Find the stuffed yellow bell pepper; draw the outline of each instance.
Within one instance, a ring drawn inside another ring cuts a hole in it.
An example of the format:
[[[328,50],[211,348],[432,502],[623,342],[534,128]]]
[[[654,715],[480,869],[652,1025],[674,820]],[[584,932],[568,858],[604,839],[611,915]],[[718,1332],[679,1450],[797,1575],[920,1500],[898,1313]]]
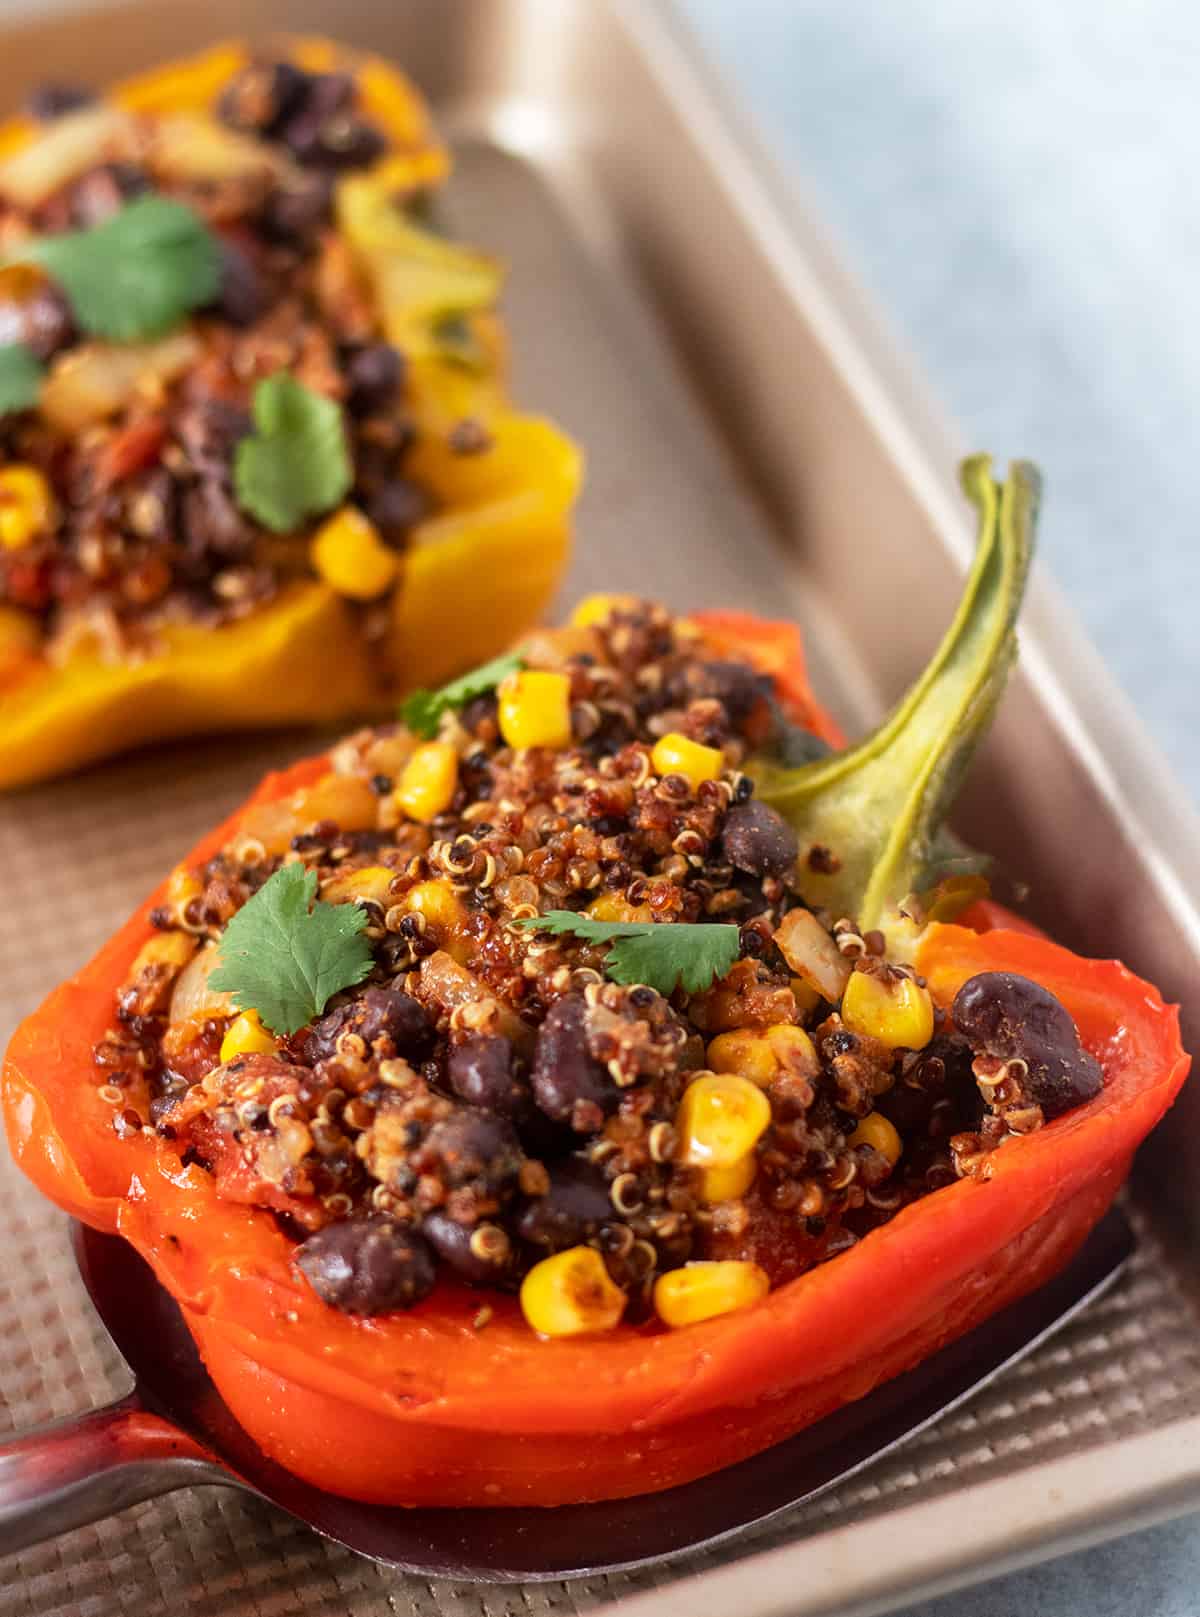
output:
[[[380,708],[416,677],[434,682],[497,651],[541,612],[561,572],[580,469],[577,449],[548,422],[515,412],[503,386],[498,264],[429,230],[423,203],[449,169],[420,97],[392,67],[315,41],[294,41],[262,55],[231,44],[124,84],[105,99],[59,85],[38,92],[27,117],[0,128],[0,787],[41,779],[148,740],[206,731],[325,721]]]

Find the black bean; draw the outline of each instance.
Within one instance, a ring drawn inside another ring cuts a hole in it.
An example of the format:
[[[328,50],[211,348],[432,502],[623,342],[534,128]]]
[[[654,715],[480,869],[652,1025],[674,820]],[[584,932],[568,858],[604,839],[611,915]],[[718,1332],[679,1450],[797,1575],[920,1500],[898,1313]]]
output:
[[[476,734],[481,724],[488,723],[495,727],[498,713],[498,701],[494,692],[485,692],[469,701],[463,708],[459,716],[460,725],[469,733]],[[494,739],[497,733],[494,728],[489,739]],[[484,766],[487,761],[485,754],[483,761]],[[477,835],[480,827],[475,827]]]
[[[721,842],[724,857],[736,868],[756,876],[783,876],[791,869],[798,855],[799,847],[796,833],[778,813],[762,802],[752,800],[730,810],[725,820]]]
[[[430,508],[429,496],[415,483],[396,477],[384,483],[369,496],[366,502],[366,515],[384,538],[397,542],[403,540],[411,528],[426,516]]]
[[[388,832],[377,830],[340,831],[337,840],[338,848],[354,854],[377,854],[394,844],[392,835]],[[390,786],[384,790],[391,790]]]
[[[545,1195],[531,1199],[518,1216],[516,1229],[523,1240],[552,1252],[566,1249],[591,1239],[602,1225],[615,1217],[608,1186],[600,1170],[583,1158],[571,1157],[551,1168],[549,1188]]]
[[[345,357],[344,372],[347,385],[347,407],[354,415],[367,415],[387,408],[397,397],[404,381],[405,367],[401,353],[388,343],[371,343],[352,348]]]
[[[217,105],[218,117],[228,125],[242,132],[262,135],[275,133],[283,121],[297,109],[313,81],[311,76],[289,62],[281,60],[253,62],[236,74],[223,91]]]
[[[771,689],[771,679],[743,663],[719,660],[702,663],[699,669],[699,694],[720,700],[734,725],[744,722],[767,697]]]
[[[380,132],[354,114],[355,85],[349,74],[331,73],[311,77],[297,106],[281,130],[282,137],[300,164],[323,168],[340,169],[364,166],[382,153],[385,143]]]
[[[464,1106],[431,1127],[412,1162],[419,1172],[435,1174],[448,1189],[472,1187],[488,1195],[502,1196],[513,1188],[521,1162],[521,1151],[516,1133],[508,1121],[492,1113]]]
[[[227,240],[220,243],[220,276],[216,307],[217,311],[232,324],[239,327],[249,327],[265,313],[270,301],[268,289],[250,255],[241,247]]]
[[[541,1109],[555,1121],[576,1123],[576,1107],[582,1108],[581,1120],[590,1129],[586,1114],[594,1108],[607,1115],[616,1109],[621,1092],[604,1066],[591,1055],[587,1047],[585,1002],[581,995],[570,995],[559,1001],[551,1010],[538,1033],[531,1076],[534,1096]]]
[[[429,1294],[435,1281],[435,1262],[428,1246],[420,1235],[388,1218],[368,1217],[333,1224],[309,1237],[300,1246],[295,1261],[318,1296],[329,1305],[351,1315],[376,1315],[410,1307]]]
[[[304,94],[304,110],[326,117],[353,111],[356,96],[356,86],[354,76],[345,72],[327,72],[310,75]]]
[[[530,1103],[527,1111],[522,1111],[513,1119],[526,1157],[547,1163],[560,1159],[571,1153],[579,1142],[579,1137],[568,1123],[554,1121],[538,1108],[530,1093]]]
[[[226,477],[230,474],[231,464],[237,443],[253,430],[252,418],[245,409],[221,399],[207,399],[188,405],[177,418],[175,429],[180,443],[193,469],[202,474],[215,477]]]
[[[1025,977],[1009,972],[984,972],[970,979],[959,989],[950,1012],[955,1026],[976,1052],[1004,1061],[1019,1059],[1028,1065],[1028,1078],[1019,1081],[1023,1092],[1049,1119],[1098,1094],[1104,1082],[1099,1062],[1082,1048],[1075,1023],[1062,1003],[1044,987]]]
[[[481,1255],[482,1243],[477,1240],[471,1245],[476,1233],[475,1228],[461,1224],[443,1212],[435,1211],[425,1216],[421,1226],[422,1233],[437,1254],[460,1278],[473,1285],[502,1286],[513,1272],[512,1250],[502,1252],[499,1261]]]
[[[305,1048],[307,1059],[314,1063],[335,1056],[338,1038],[345,1032],[356,1034],[370,1047],[411,1060],[421,1060],[427,1053],[433,1041],[433,1029],[425,1010],[412,996],[393,986],[368,988],[356,998],[321,1017],[308,1032]]]
[[[528,1104],[528,1088],[513,1075],[513,1050],[509,1039],[498,1035],[473,1034],[450,1050],[447,1066],[448,1081],[455,1094],[470,1105],[510,1118],[521,1113]]]
[[[94,91],[82,85],[50,82],[37,86],[27,99],[27,109],[29,116],[40,122],[52,121],[68,113],[93,104],[97,98]]]
[[[275,190],[266,201],[259,219],[259,228],[268,239],[281,245],[302,248],[308,245],[330,219],[335,181],[332,174],[313,172],[304,176],[300,182]]]
[[[738,726],[766,699],[771,687],[770,680],[745,664],[731,661],[712,660],[703,662],[690,661],[669,673],[662,688],[661,697],[667,705],[683,707],[697,698],[714,698],[721,702],[731,723]]]
[[[385,148],[384,138],[373,126],[347,113],[335,113],[324,118],[312,112],[304,112],[291,121],[284,130],[284,138],[297,161],[307,166],[341,170],[366,166],[375,160]]]
[[[206,478],[185,491],[182,502],[182,521],[184,541],[193,558],[202,560],[214,555],[226,559],[236,559],[246,554],[252,542],[251,530],[239,511],[227,486],[214,478]]]

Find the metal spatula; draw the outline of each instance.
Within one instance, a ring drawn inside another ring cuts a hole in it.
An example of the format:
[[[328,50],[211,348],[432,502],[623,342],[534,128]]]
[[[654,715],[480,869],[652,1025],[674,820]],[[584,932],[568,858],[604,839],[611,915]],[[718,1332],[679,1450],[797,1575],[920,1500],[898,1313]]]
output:
[[[400,1509],[361,1504],[315,1489],[268,1460],[235,1422],[207,1376],[177,1306],[126,1242],[75,1226],[74,1243],[80,1273],[101,1319],[135,1376],[134,1392],[116,1404],[37,1429],[0,1446],[0,1556],[183,1486],[240,1486],[277,1505],[330,1539],[373,1559],[421,1575],[493,1581],[558,1579],[637,1566],[718,1542],[810,1499],[881,1456],[950,1410],[1044,1340],[1110,1284],[1133,1251],[1133,1236],[1122,1214],[1110,1212],[1065,1271],[1051,1283],[907,1373],[782,1444],[725,1471],[664,1493],[616,1502],[548,1509]]]

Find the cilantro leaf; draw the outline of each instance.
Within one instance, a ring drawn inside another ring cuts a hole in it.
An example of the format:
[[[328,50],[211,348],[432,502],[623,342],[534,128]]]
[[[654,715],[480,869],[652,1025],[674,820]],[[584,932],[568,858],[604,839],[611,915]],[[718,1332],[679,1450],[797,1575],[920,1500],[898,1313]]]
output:
[[[570,933],[586,941],[612,944],[604,969],[612,980],[624,984],[645,984],[668,996],[680,985],[690,994],[700,993],[729,972],[740,954],[739,928],[735,925],[720,923],[628,923],[596,921],[570,911],[554,910],[544,915],[513,921],[512,926],[557,934]]]
[[[161,336],[190,312],[211,302],[219,292],[221,252],[211,231],[191,208],[170,198],[147,194],[130,202],[94,228],[23,241],[5,256],[8,262],[38,262],[64,291],[79,326],[91,335],[119,342],[131,342]]]
[[[238,1010],[256,1009],[262,1022],[276,1034],[293,1034],[321,1014],[332,995],[362,981],[373,966],[370,943],[362,934],[369,921],[365,911],[355,904],[332,904],[316,899],[317,874],[295,863],[280,867],[230,920],[219,946],[220,964],[209,980],[214,988],[231,993]]]
[[[44,373],[43,366],[31,349],[22,344],[0,345],[0,416],[28,409],[36,403]]]
[[[436,734],[440,717],[446,710],[459,709],[475,698],[494,689],[510,674],[524,668],[524,661],[519,653],[506,653],[482,665],[435,691],[419,689],[411,693],[402,704],[401,717],[409,729],[426,739],[432,739]]]
[[[320,515],[338,505],[351,487],[353,477],[341,410],[336,403],[304,386],[285,372],[278,372],[257,384],[252,405],[256,433],[240,441],[235,452],[234,479],[237,502],[268,529],[280,533],[293,531],[309,517]]]

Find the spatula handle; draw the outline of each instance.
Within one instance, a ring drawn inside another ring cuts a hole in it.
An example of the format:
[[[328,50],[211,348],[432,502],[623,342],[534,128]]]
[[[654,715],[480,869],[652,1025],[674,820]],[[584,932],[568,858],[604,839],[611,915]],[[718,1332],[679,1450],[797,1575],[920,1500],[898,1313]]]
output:
[[[131,1505],[181,1487],[204,1483],[231,1483],[235,1480],[198,1444],[167,1421],[141,1407],[135,1393],[114,1404],[36,1428],[0,1444],[0,1555],[5,1555],[115,1513]]]

